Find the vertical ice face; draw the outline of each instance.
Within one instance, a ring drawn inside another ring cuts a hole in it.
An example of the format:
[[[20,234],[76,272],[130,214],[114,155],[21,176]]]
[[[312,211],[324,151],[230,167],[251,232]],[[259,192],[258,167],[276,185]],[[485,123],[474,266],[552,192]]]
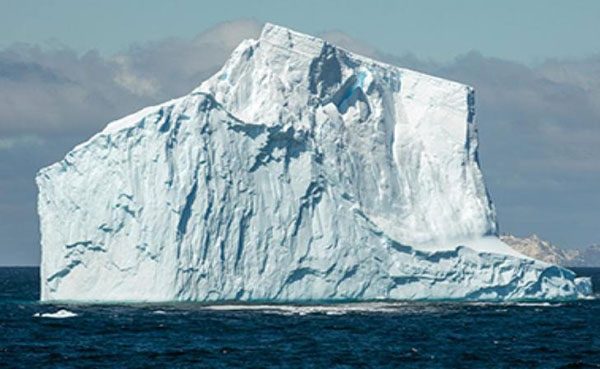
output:
[[[328,164],[326,168],[374,221],[404,243],[413,245],[442,240],[454,240],[496,234],[495,218],[476,159],[477,141],[474,123],[474,91],[468,86],[394,67],[352,54],[314,38],[272,25],[267,25],[259,40],[248,41],[239,46],[229,61],[218,74],[201,85],[197,90],[211,94],[236,117],[249,122],[263,122],[270,126],[292,127],[296,130],[309,133]]]
[[[343,50],[318,39],[267,23],[259,39],[241,43],[221,70],[190,94],[111,123],[103,131],[71,151],[62,161],[40,171],[37,177],[42,237],[42,300],[160,301],[171,300],[252,300],[297,301],[466,298],[471,299],[572,298],[589,293],[589,280],[576,280],[572,272],[519,255],[498,240],[495,216],[477,161],[477,137],[474,119],[474,91],[468,86],[377,62]]]

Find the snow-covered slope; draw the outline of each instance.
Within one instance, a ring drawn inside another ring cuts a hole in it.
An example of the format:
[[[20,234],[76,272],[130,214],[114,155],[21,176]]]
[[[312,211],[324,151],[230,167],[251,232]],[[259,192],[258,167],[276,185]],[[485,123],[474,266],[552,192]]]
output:
[[[380,63],[345,51],[315,38],[267,23],[259,39],[242,42],[222,69],[190,94],[110,123],[104,130],[70,152],[62,161],[41,170],[37,177],[42,237],[42,300],[118,301],[221,300],[317,301],[393,299],[473,299],[576,298],[592,291],[588,280],[576,280],[573,272],[525,257],[498,240],[495,215],[477,161],[477,136],[474,120],[474,91],[465,85]]]

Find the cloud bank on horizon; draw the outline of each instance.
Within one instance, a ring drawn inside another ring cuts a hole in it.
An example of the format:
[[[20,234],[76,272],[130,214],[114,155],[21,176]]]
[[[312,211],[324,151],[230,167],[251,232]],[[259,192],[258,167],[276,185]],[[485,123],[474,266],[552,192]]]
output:
[[[497,206],[501,230],[522,235],[535,232],[561,245],[581,246],[600,241],[598,230],[600,195],[596,185],[600,182],[600,91],[600,55],[568,60],[550,60],[531,66],[512,61],[486,57],[475,50],[446,63],[420,59],[412,55],[399,56],[387,54],[340,31],[330,31],[317,35],[355,52],[394,64],[470,84],[476,88],[481,160],[491,194]],[[39,237],[36,210],[36,189],[33,179],[38,169],[60,159],[75,145],[101,129],[110,121],[147,106],[187,93],[220,68],[233,48],[243,39],[257,37],[263,24],[253,20],[238,20],[221,24],[200,34],[192,40],[172,39],[134,45],[114,56],[104,57],[95,51],[80,54],[69,48],[45,48],[24,44],[16,44],[0,50],[0,173],[0,265],[35,264],[39,261]]]

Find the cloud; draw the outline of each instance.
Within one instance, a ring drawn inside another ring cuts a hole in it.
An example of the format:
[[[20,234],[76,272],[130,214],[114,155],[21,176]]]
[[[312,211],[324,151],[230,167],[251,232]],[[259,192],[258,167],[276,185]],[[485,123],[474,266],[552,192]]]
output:
[[[115,69],[115,64],[102,58],[98,53],[89,52],[81,56],[69,49],[43,50],[38,47],[25,45],[16,45],[0,52],[0,66],[11,66],[0,73],[0,136],[12,135],[35,134],[46,135],[72,133],[79,135],[91,132],[103,120],[130,109],[132,104],[143,103],[133,95],[111,82],[111,76]]]
[[[347,49],[394,64],[470,84],[476,88],[477,109],[476,116],[479,127],[483,170],[498,209],[502,230],[523,234],[535,232],[560,244],[584,244],[598,241],[597,225],[600,196],[597,186],[600,180],[600,100],[600,55],[568,60],[549,60],[534,66],[488,57],[474,51],[460,56],[448,63],[420,59],[412,55],[390,55],[336,30],[329,30],[319,36]],[[142,108],[189,92],[220,67],[232,50],[244,38],[257,38],[263,23],[250,19],[222,23],[188,40],[173,38],[154,42],[135,44],[115,55],[106,57],[93,50],[82,54],[65,47],[45,48],[23,44],[15,44],[0,51],[0,174],[0,218],[3,222],[0,245],[10,239],[12,247],[22,247],[29,250],[26,257],[36,259],[38,250],[37,218],[35,212],[36,190],[32,179],[39,168],[60,159],[69,149],[99,130],[110,121]]]
[[[94,50],[81,55],[67,48],[45,50],[35,46],[18,44],[0,51],[0,135],[42,134],[47,135],[90,135],[108,122],[149,104],[153,104],[189,92],[220,67],[237,44],[244,38],[257,37],[262,24],[253,20],[241,20],[233,22],[227,22],[210,29],[191,40],[174,39],[137,44],[112,57],[104,57]]]
[[[229,54],[242,40],[252,38],[258,38],[264,23],[253,19],[242,19],[234,21],[224,22],[198,35],[194,40],[194,44],[199,45],[207,45],[214,44],[221,45],[222,50],[225,50]]]
[[[197,86],[220,68],[235,47],[245,38],[258,38],[262,25],[257,21],[249,19],[222,23],[202,33],[191,40],[171,39],[155,42],[134,45],[114,59],[121,66],[115,82],[136,94],[162,100],[185,94]]]
[[[5,137],[7,138],[0,137],[0,152],[3,150],[9,150],[19,146],[39,146],[43,144],[43,140],[37,136],[31,135],[25,135],[21,136]]]

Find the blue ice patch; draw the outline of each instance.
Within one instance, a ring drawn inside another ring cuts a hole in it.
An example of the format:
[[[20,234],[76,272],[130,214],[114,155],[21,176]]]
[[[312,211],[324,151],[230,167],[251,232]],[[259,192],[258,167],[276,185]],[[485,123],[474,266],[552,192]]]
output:
[[[357,76],[353,84],[348,88],[346,92],[343,96],[338,105],[339,108],[353,93],[357,88],[364,88],[364,79],[365,81],[367,74],[363,71],[361,71]]]

